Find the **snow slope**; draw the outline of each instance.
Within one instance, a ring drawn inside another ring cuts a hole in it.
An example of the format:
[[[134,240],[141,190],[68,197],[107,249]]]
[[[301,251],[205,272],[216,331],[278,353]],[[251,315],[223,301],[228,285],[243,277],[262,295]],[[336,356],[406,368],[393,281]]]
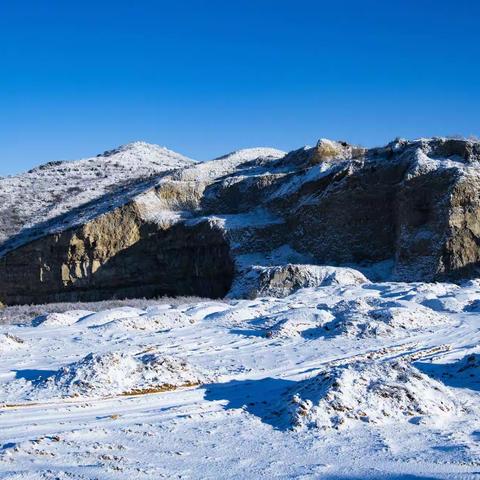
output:
[[[390,283],[334,284],[302,289],[285,298],[267,297],[226,302],[208,301],[172,305],[159,302],[143,308],[123,307],[92,313],[82,307],[55,316],[54,310],[26,326],[0,325],[0,400],[0,479],[156,479],[160,478],[223,479],[278,478],[282,479],[431,478],[456,479],[479,478],[480,430],[480,282],[471,281],[464,284]]]
[[[148,178],[176,168],[192,165],[195,161],[162,147],[144,142],[134,142],[93,157],[75,161],[66,161],[50,162],[22,174],[0,178],[0,216],[3,220],[0,229],[0,243],[19,231],[23,227],[28,227],[38,222],[53,218],[74,208],[112,192],[119,187],[133,181]]]

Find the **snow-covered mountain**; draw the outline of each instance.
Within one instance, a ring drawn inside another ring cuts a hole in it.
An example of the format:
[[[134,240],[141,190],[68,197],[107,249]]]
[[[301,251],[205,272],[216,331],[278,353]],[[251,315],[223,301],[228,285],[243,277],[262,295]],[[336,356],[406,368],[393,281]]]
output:
[[[192,165],[195,161],[163,147],[143,142],[134,142],[103,153],[94,157],[73,161],[53,161],[21,174],[0,178],[0,243],[23,228],[52,218],[113,191],[130,182],[154,176],[173,169]]]
[[[82,190],[72,203],[62,185],[58,205],[53,208],[51,196],[43,209],[30,216],[30,224],[0,245],[0,301],[7,304],[36,303],[63,300],[96,300],[117,297],[153,297],[161,295],[193,295],[210,297],[249,296],[264,290],[262,282],[293,285],[318,279],[314,270],[264,268],[283,266],[287,264],[353,266],[366,272],[372,278],[425,281],[476,277],[480,267],[480,201],[476,193],[480,185],[480,141],[440,138],[409,140],[397,139],[383,147],[369,149],[321,138],[314,148],[304,147],[286,154],[275,149],[263,148],[240,150],[207,162],[193,162],[156,148],[137,145],[105,154],[99,161],[110,163],[117,155],[133,174],[120,177],[116,171],[109,186],[78,174],[75,188]],[[144,150],[159,153],[158,170],[149,176],[139,176],[133,167],[147,155]],[[26,202],[22,192],[33,190],[18,184],[16,192],[8,194],[9,212],[15,212],[11,202],[19,202],[23,209],[30,209],[31,201]],[[58,173],[51,174],[47,169],[43,184],[52,196],[57,191],[51,185]],[[66,185],[75,174],[68,171]]]

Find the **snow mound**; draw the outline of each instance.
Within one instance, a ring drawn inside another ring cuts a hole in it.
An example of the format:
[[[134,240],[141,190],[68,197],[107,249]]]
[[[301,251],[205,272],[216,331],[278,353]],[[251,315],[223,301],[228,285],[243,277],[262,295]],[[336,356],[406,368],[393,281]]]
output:
[[[438,379],[447,385],[459,388],[467,388],[476,391],[480,391],[480,353],[472,353],[451,363],[430,363],[432,362],[416,363],[417,367],[431,376]]]
[[[121,307],[104,310],[85,317],[79,320],[79,323],[84,326],[97,326],[105,324],[114,320],[136,317],[145,313],[145,311],[134,307],[124,306],[126,307]]]
[[[428,308],[418,305],[413,305],[408,307],[401,306],[399,307],[381,308],[371,311],[369,315],[374,321],[379,323],[376,327],[377,331],[381,334],[390,334],[393,330],[400,329],[418,329],[427,327],[440,325],[448,320],[445,317]]]
[[[21,347],[25,342],[20,338],[15,336],[8,333],[2,333],[0,336],[0,353],[9,352],[17,349]]]
[[[95,312],[84,310],[74,310],[61,313],[54,312],[41,315],[32,320],[32,326],[53,327],[68,326],[73,324],[82,318],[93,314]]]
[[[264,302],[250,302],[242,300],[236,304],[232,305],[230,309],[210,314],[204,319],[217,322],[223,326],[232,327],[237,327],[245,323],[269,314],[271,309],[273,308],[270,302],[262,303]]]
[[[390,336],[406,333],[404,331],[423,329],[443,324],[449,319],[426,307],[410,302],[385,302],[375,297],[363,297],[352,300],[342,300],[332,308],[333,320],[324,325],[324,329],[336,335],[342,335],[359,338]]]
[[[475,353],[465,357],[459,362],[457,370],[457,374],[462,374],[467,375],[471,377],[476,376],[474,377],[480,378],[480,354]]]
[[[166,310],[164,311],[159,311],[154,314],[123,318],[115,320],[99,325],[95,325],[89,328],[103,331],[120,330],[134,330],[157,331],[184,327],[192,325],[195,321],[193,318],[189,317],[182,312],[177,310]]]
[[[201,302],[197,304],[188,308],[185,312],[192,320],[197,321],[202,320],[209,316],[229,309],[229,305],[225,303],[219,302]]]
[[[244,274],[244,281],[237,284],[235,292],[231,292],[231,296],[235,295],[251,299],[262,296],[271,296],[281,298],[285,297],[293,293],[302,288],[321,287],[335,285],[341,286],[358,285],[368,283],[368,279],[360,272],[350,268],[301,264],[288,264],[282,265],[265,267],[263,266],[254,266]]]
[[[79,361],[61,368],[52,376],[36,384],[35,389],[39,397],[50,396],[102,396],[150,393],[168,390],[183,386],[191,386],[200,384],[204,380],[204,376],[188,365],[185,361],[155,353],[143,353],[135,355],[123,352],[112,352],[104,354],[89,354]]]
[[[406,362],[401,360],[380,363],[376,362],[357,362],[330,367],[313,378],[304,381],[290,393],[287,410],[290,424],[294,429],[309,428],[337,428],[348,425],[352,421],[359,420],[375,423],[410,419],[417,417],[447,416],[457,414],[461,409],[454,396],[444,385],[424,374]]]
[[[320,310],[313,308],[300,308],[281,313],[272,317],[276,323],[265,331],[266,338],[290,338],[302,335],[306,335],[309,330],[317,329],[327,322],[333,320],[333,315],[329,312],[325,310]]]
[[[459,299],[452,295],[449,295],[436,298],[428,298],[423,301],[422,304],[434,310],[444,312],[455,313],[459,313],[463,311],[467,305],[468,302],[463,302],[459,300]]]

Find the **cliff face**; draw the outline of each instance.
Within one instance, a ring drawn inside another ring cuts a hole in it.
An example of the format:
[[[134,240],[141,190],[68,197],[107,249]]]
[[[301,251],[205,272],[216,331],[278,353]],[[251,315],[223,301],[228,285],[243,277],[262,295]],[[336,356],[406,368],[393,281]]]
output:
[[[423,139],[414,142],[396,141],[382,148],[366,150],[343,143],[321,140],[315,148],[304,148],[285,155],[270,149],[241,151],[209,162],[193,164],[142,182],[138,182],[22,232],[3,244],[0,254],[0,301],[10,304],[70,300],[93,300],[116,297],[149,297],[163,295],[195,295],[218,297],[243,291],[255,268],[292,263],[328,265],[360,265],[370,269],[380,262],[392,265],[392,278],[409,281],[469,277],[474,276],[480,261],[480,147],[478,142],[444,139]]]
[[[41,238],[11,252],[0,259],[1,282],[3,299],[12,304],[35,303],[133,297],[153,297],[163,295],[199,295],[207,297],[222,297],[227,293],[233,278],[233,262],[229,252],[229,247],[223,232],[207,221],[191,226],[179,224],[166,229],[152,223],[143,222],[139,216],[135,204],[129,204],[101,216],[85,225]]]

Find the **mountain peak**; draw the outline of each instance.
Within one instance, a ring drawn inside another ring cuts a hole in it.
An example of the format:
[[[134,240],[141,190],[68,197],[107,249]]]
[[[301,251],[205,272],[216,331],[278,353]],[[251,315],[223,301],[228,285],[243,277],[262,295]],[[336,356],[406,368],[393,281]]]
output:
[[[97,157],[101,157],[108,158],[114,156],[130,156],[138,158],[144,158],[148,159],[153,156],[156,157],[164,157],[170,159],[177,159],[189,163],[195,161],[191,159],[167,148],[163,146],[142,141],[136,141],[121,145],[113,149],[104,151],[103,153],[97,155]]]

